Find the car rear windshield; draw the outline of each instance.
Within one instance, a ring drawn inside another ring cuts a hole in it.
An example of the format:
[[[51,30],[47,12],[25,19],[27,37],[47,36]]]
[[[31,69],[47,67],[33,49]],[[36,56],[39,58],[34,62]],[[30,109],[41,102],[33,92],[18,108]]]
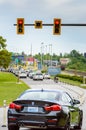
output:
[[[57,92],[27,92],[23,94],[17,99],[22,100],[59,100],[59,95],[61,95]]]

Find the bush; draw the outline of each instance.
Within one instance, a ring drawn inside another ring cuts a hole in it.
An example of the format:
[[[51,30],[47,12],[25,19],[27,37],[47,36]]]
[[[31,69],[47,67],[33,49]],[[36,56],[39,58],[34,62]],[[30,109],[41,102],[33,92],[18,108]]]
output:
[[[78,76],[74,76],[61,74],[58,74],[55,76],[59,77],[71,80],[75,81],[79,81],[79,82],[83,83],[83,77]]]

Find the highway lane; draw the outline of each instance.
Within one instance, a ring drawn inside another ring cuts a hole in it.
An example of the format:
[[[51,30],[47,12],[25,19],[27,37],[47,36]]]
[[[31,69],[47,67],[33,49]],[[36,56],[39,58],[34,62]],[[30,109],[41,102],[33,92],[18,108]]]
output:
[[[86,103],[85,99],[86,91],[83,89],[79,88],[76,86],[69,85],[64,83],[58,82],[60,83],[56,83],[52,80],[50,79],[46,80],[48,79],[44,79],[43,81],[33,81],[32,79],[26,78],[28,79],[22,79],[24,82],[30,86],[30,88],[36,89],[37,88],[41,88],[39,89],[44,88],[45,90],[45,88],[49,89],[48,88],[58,89],[56,88],[61,89],[63,89],[70,93],[72,97],[77,98],[81,100],[82,104],[81,106],[84,112],[84,114],[83,117],[84,115],[82,130],[86,130],[86,122],[85,124],[86,120],[85,118],[86,116]],[[2,127],[3,123],[4,125],[3,118],[4,118],[3,115],[3,108],[1,108],[0,111],[0,116],[1,114],[0,119],[1,123],[0,124],[0,130],[8,130],[7,127],[7,120],[6,123],[6,127]],[[19,129],[22,130],[28,130],[30,129],[24,128]]]
[[[45,79],[42,81],[33,81],[33,79],[27,78],[28,79],[24,78],[26,79],[22,79],[26,84],[30,86],[30,88],[36,89],[37,88],[41,88],[39,89],[43,88],[47,89],[46,88],[54,89],[58,89],[56,88],[64,90],[70,93],[71,96],[81,100],[83,99],[81,99],[83,95],[84,97],[84,89],[82,89],[76,86],[72,86],[72,85],[60,82],[56,83],[51,79]]]
[[[56,83],[51,79],[45,79],[42,81],[33,81],[33,79],[28,78],[26,79],[21,79],[32,88],[34,89],[38,88],[42,89],[40,88],[46,88],[44,89],[48,88],[46,89],[50,88],[53,89],[51,88],[55,89],[59,88],[57,89],[63,89],[68,92],[69,92],[71,96],[75,98],[80,100],[81,102],[81,106],[84,112],[84,114],[83,117],[84,115],[82,130],[86,130],[86,122],[85,124],[86,120],[85,118],[86,116],[86,103],[85,98],[86,100],[85,95],[86,97],[86,91],[85,90],[80,88],[76,86],[73,86],[69,84],[62,83],[60,82]]]
[[[63,89],[68,92],[69,92],[71,96],[75,98],[80,100],[81,102],[81,108],[82,108],[84,113],[83,118],[84,116],[83,121],[83,123],[82,130],[86,130],[86,122],[85,124],[86,120],[86,99],[85,101],[86,97],[86,90],[83,89],[76,86],[73,86],[69,84],[62,83],[60,82],[56,83],[51,79],[45,79],[42,81],[33,81],[33,79],[27,78],[28,79],[24,79],[22,80],[32,88],[34,89],[38,88],[42,89],[41,88],[47,89],[45,88],[49,89],[47,88],[53,89],[51,88],[55,89],[59,88],[57,89]]]

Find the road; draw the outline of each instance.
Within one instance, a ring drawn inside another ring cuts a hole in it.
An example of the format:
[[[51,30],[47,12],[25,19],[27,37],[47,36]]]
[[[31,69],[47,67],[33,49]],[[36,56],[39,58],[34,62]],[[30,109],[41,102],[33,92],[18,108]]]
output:
[[[69,84],[62,83],[60,82],[56,83],[52,80],[50,79],[46,80],[48,79],[44,79],[43,81],[33,81],[32,79],[26,78],[28,79],[22,79],[24,82],[30,86],[30,88],[36,89],[38,88],[42,89],[41,88],[47,89],[46,88],[48,89],[49,88],[53,89],[51,88],[55,89],[59,88],[57,89],[63,89],[68,92],[69,92],[71,96],[75,98],[80,100],[81,102],[81,108],[82,108],[84,113],[83,118],[84,116],[83,120],[83,123],[82,130],[86,130],[86,122],[85,124],[86,120],[86,102],[85,98],[86,100],[85,94],[86,96],[86,92],[85,90],[80,88],[76,86],[73,86]],[[0,108],[0,116],[1,114],[0,119],[0,130],[8,130],[7,127],[7,122],[6,118],[7,114],[6,116],[7,110],[7,106],[6,108],[6,112],[4,108]],[[19,129],[22,130],[28,130],[30,129],[24,128]],[[6,125],[6,127],[1,127],[4,125]]]

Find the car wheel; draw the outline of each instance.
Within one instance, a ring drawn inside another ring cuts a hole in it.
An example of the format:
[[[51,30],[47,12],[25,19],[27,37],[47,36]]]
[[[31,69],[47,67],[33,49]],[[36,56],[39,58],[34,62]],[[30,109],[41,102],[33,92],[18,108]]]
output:
[[[81,130],[82,126],[82,118],[79,123],[79,125],[74,127],[76,129]]]
[[[76,125],[74,128],[75,129],[81,130],[82,126],[83,114],[83,112],[81,112],[81,118],[77,127]]]
[[[8,126],[8,130],[19,130],[19,127],[17,126]]]
[[[68,123],[64,130],[70,130],[70,125]]]
[[[64,129],[65,130],[70,130],[70,120],[69,118]]]

